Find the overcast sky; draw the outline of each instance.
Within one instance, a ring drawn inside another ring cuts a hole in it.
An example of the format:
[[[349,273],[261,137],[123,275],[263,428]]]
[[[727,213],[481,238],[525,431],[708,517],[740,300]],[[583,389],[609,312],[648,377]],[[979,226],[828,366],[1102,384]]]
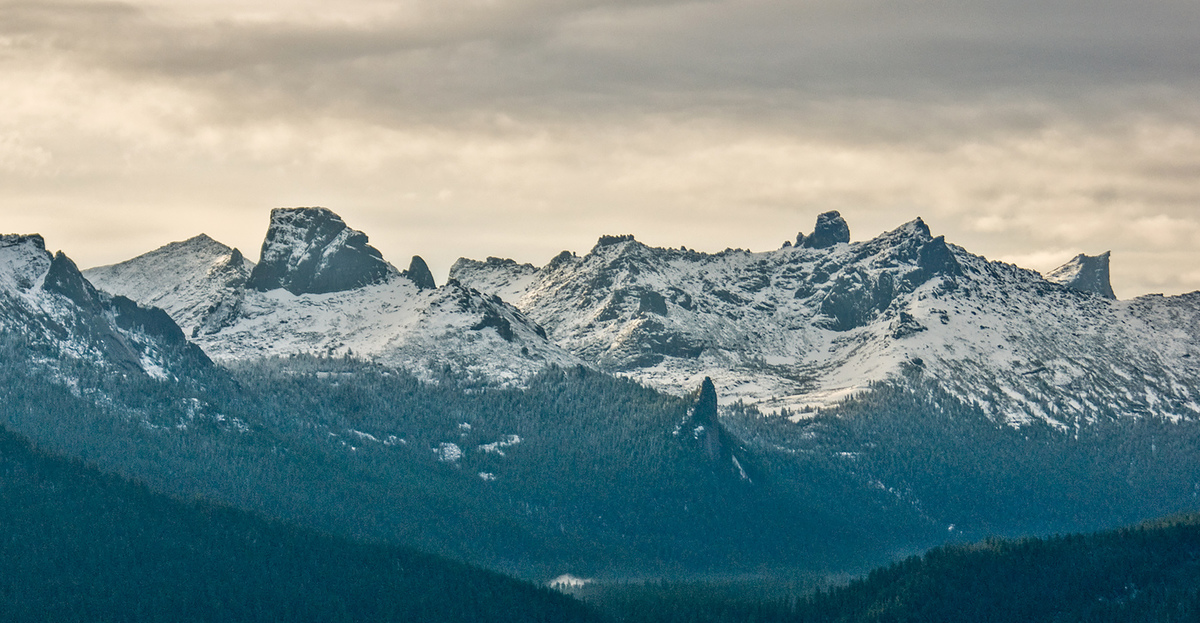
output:
[[[716,251],[732,246],[766,251],[812,227],[817,213],[836,208],[848,219],[854,239],[866,239],[921,215],[935,232],[975,253],[1044,271],[1079,253],[1113,252],[1113,283],[1119,297],[1200,290],[1200,3],[1193,0],[415,0],[0,1],[0,232],[40,233],[84,267],[114,262],[202,232],[257,257],[271,207],[321,205],[338,212],[398,266],[420,253],[441,282],[455,257],[503,256],[541,265],[563,248],[585,253],[601,234],[631,233],[648,244]]]

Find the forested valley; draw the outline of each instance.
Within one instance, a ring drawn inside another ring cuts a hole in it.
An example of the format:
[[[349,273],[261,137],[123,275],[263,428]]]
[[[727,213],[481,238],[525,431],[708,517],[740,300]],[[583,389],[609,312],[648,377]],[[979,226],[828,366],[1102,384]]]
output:
[[[373,552],[406,557],[413,548],[541,583],[564,572],[595,579],[586,602],[614,621],[823,620],[870,600],[861,582],[811,596],[813,587],[829,587],[930,547],[937,574],[982,563],[963,553],[1041,547],[1042,541],[984,541],[990,537],[1057,534],[1108,529],[1195,508],[1200,426],[1187,422],[1113,418],[1068,431],[1037,424],[1018,429],[993,422],[976,409],[949,399],[930,384],[915,390],[881,386],[866,397],[798,418],[762,415],[749,406],[716,407],[716,388],[678,398],[583,368],[549,369],[520,389],[482,388],[448,374],[434,383],[353,358],[296,356],[222,368],[208,366],[177,382],[108,373],[85,365],[40,367],[27,356],[36,349],[9,340],[1,365],[6,457],[30,457],[111,485],[142,502],[53,499],[23,502],[64,488],[5,480],[12,513],[39,512],[36,519],[14,515],[6,526],[56,526],[42,534],[104,535],[116,550],[49,535],[51,542],[12,536],[29,547],[10,558],[36,579],[39,550],[53,566],[81,552],[128,561],[130,542],[146,543],[137,561],[182,548],[202,557],[168,572],[124,573],[138,587],[159,577],[187,586],[188,568],[254,569],[267,565],[236,535],[259,530],[338,551],[371,569]],[[1188,612],[1189,594],[1166,576],[1136,576],[1136,586],[1163,586],[1161,599],[1141,590],[1106,606],[1160,613]],[[323,595],[329,604],[351,601],[380,605],[354,591],[375,590],[349,576],[343,593]],[[179,505],[198,522],[180,532],[157,527]],[[295,595],[246,591],[235,600],[294,600]],[[231,541],[206,554],[206,530],[229,533]],[[16,607],[35,608],[24,584],[10,590]],[[906,584],[898,603],[935,599]],[[165,597],[146,606],[150,614],[184,606]],[[222,610],[198,597],[196,620]],[[867,605],[885,620],[917,620]],[[331,619],[356,616],[330,604]],[[61,620],[73,620],[94,610],[71,610]],[[994,581],[1026,573],[1018,565]],[[1047,546],[1093,541],[1050,539]],[[234,560],[222,548],[252,557]]]

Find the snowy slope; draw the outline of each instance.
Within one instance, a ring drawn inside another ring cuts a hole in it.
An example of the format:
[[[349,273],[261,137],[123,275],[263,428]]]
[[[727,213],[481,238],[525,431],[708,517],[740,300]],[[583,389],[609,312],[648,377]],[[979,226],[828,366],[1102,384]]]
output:
[[[1195,319],[1196,298],[1173,297],[1155,301],[1117,301],[1049,282],[1038,273],[975,256],[932,235],[919,218],[866,242],[846,243],[848,230],[833,242],[827,235],[798,238],[798,244],[767,252],[728,250],[715,254],[647,247],[628,236],[605,237],[583,258],[564,252],[540,269],[501,260],[458,260],[450,278],[509,299],[548,330],[552,340],[593,364],[674,393],[690,392],[708,375],[718,384],[723,403],[745,400],[769,411],[814,409],[870,389],[871,383],[926,376],[965,401],[974,401],[998,419],[1017,424],[1037,418],[1062,426],[1117,414],[1151,414],[1166,417],[1200,418],[1199,339],[1184,317]],[[841,233],[841,217],[831,212],[818,221],[821,226]]]
[[[522,381],[549,365],[578,365],[580,360],[547,341],[541,328],[513,306],[453,282],[435,288],[429,275],[409,273],[424,263],[415,258],[410,271],[396,272],[366,242],[366,236],[348,228],[330,211],[319,208],[275,210],[262,255],[272,259],[272,270],[265,272],[241,258],[237,252],[204,236],[169,245],[122,263],[88,271],[102,288],[165,309],[212,359],[222,362],[295,354],[342,356],[348,354],[408,370],[431,380],[448,373],[476,381],[503,385]],[[337,246],[348,241],[358,246],[348,251]],[[310,232],[297,229],[304,224],[320,231]]]
[[[246,281],[255,266],[239,252],[203,234],[182,242],[175,242],[123,263],[84,270],[84,275],[98,288],[123,295],[145,305],[160,308],[170,314],[191,337],[218,331],[238,309]]]
[[[446,368],[478,381],[506,384],[526,379],[549,364],[576,365],[578,360],[548,342],[517,309],[454,283],[434,290],[421,290],[409,280],[399,275],[385,282],[341,292],[296,295],[282,289],[246,292],[236,319],[217,333],[199,335],[195,340],[215,361],[233,361],[298,353],[340,355],[351,354],[432,378]]]
[[[9,356],[27,358],[35,365],[61,373],[77,361],[124,374],[144,375],[161,380],[183,377],[196,366],[211,365],[203,353],[187,342],[179,328],[160,310],[142,308],[129,299],[99,292],[82,276],[72,261],[60,252],[53,256],[46,250],[42,236],[34,235],[0,235],[0,333],[8,346],[16,346]]]

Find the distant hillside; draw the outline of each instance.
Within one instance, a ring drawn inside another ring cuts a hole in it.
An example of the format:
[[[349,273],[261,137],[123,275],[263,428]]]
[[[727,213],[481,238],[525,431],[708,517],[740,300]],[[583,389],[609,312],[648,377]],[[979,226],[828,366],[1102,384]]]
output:
[[[993,540],[971,545],[944,546],[875,571],[849,585],[803,598],[781,596],[778,590],[741,583],[718,585],[692,584],[599,585],[580,594],[603,608],[621,623],[729,623],[747,621],[762,623],[819,623],[1122,622],[1200,621],[1200,515],[1185,515],[1115,531],[1041,539]]]
[[[871,573],[866,579],[817,597],[800,609],[796,621],[896,622],[983,621],[1196,621],[1200,613],[1200,516],[1194,515],[1118,531],[1044,539],[998,540],[970,546],[942,547]]]
[[[141,486],[35,450],[23,439],[0,427],[0,605],[4,621],[108,622],[193,621],[445,621],[546,622],[598,620],[586,607],[562,595],[489,572],[401,548],[352,542],[262,519],[247,513],[198,501],[186,504],[158,495]]]

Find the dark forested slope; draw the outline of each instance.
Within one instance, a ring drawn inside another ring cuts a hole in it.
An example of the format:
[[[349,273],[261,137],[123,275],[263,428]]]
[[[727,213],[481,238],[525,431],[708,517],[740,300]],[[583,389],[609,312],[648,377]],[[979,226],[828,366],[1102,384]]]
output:
[[[181,503],[154,493],[147,488],[35,450],[22,438],[0,427],[0,611],[5,621],[324,621],[596,621],[589,609],[561,595],[486,571],[401,548],[353,542],[267,520],[236,510],[203,502]]]
[[[1195,621],[1200,615],[1200,516],[1192,516],[1110,532],[1039,539],[995,540],[969,546],[942,547],[874,572],[844,588],[815,597],[801,609],[796,620],[841,622],[1040,621]]]
[[[622,623],[731,623],[749,621],[760,623],[830,623],[1117,622],[1200,621],[1200,515],[1188,515],[1119,530],[1091,534],[1008,540],[995,539],[971,545],[944,546],[877,570],[845,586],[803,597],[796,591],[789,596],[746,583],[709,585],[652,583],[587,587],[581,594]]]

